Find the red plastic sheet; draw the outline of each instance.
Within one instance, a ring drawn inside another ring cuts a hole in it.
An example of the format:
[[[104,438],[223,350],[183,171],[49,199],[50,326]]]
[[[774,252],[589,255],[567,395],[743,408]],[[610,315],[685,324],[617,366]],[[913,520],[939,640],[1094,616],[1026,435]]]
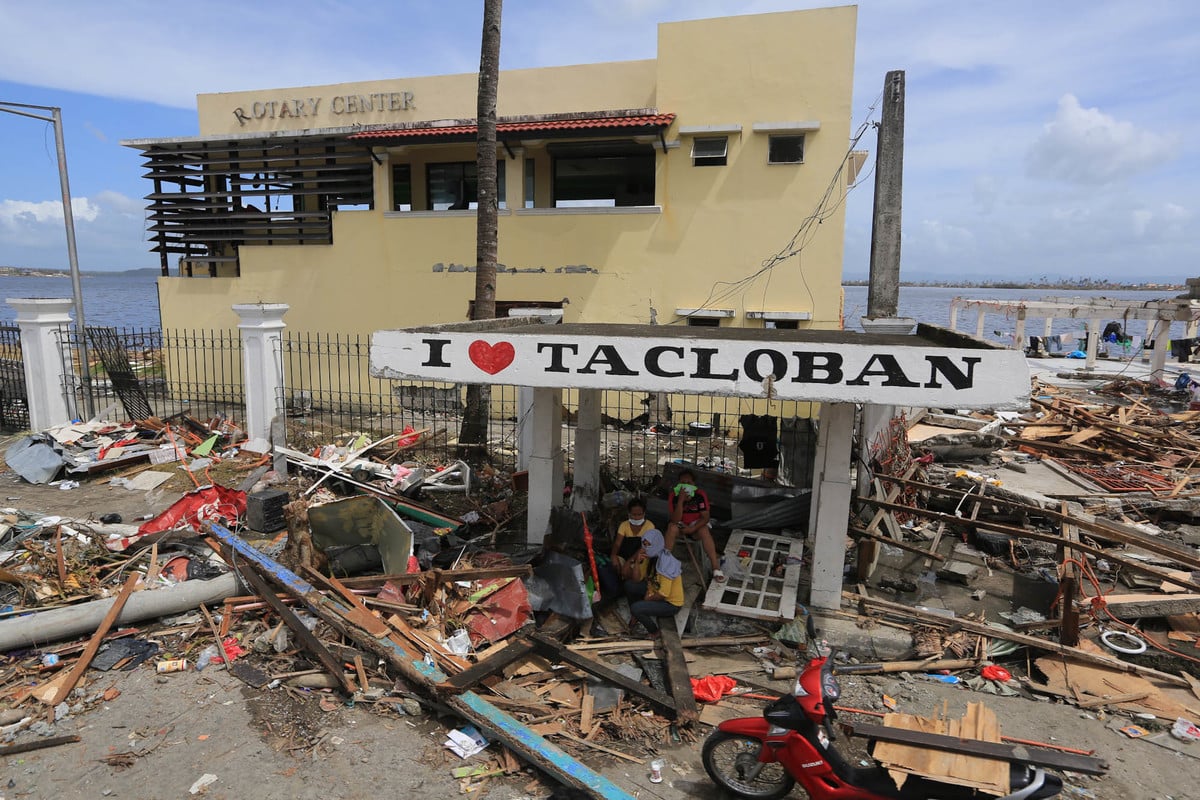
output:
[[[734,679],[722,675],[720,676],[707,676],[703,678],[691,678],[692,689],[696,700],[703,702],[714,702],[731,693],[738,683]]]
[[[138,537],[152,533],[189,527],[199,531],[203,522],[216,521],[231,524],[246,513],[246,493],[221,486],[213,485],[199,488],[183,496],[165,511],[138,528]]]

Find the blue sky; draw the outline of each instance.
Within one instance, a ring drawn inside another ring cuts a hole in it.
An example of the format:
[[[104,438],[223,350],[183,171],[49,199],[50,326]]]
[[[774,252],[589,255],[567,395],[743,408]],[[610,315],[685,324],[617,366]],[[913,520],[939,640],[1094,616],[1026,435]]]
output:
[[[853,124],[863,122],[889,68],[907,72],[903,279],[1082,277],[1179,281],[1200,273],[1200,155],[1193,131],[1200,111],[1193,79],[1200,66],[1200,4],[1193,0],[965,2],[961,0],[864,0],[859,5]],[[187,4],[145,0],[101,3],[61,0],[51,3],[0,3],[0,101],[62,106],[82,269],[87,270],[157,266],[145,243],[142,196],[149,192],[136,152],[118,145],[121,139],[195,135],[195,94],[475,71],[482,3],[307,0]],[[822,6],[830,3],[714,0],[508,0],[503,18],[503,69],[655,57],[657,22]],[[52,130],[35,121],[0,113],[0,265],[66,267],[66,255]],[[845,273],[848,278],[867,276],[872,189],[868,180],[848,200]],[[786,242],[792,231],[782,230],[763,255]]]

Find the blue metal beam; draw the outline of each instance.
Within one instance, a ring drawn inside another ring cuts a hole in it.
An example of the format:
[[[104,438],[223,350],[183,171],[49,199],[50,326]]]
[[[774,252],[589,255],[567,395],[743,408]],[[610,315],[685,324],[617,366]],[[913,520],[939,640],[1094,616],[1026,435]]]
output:
[[[471,690],[446,700],[446,704],[522,756],[529,762],[560,780],[603,800],[634,800],[632,795],[578,761],[524,724]],[[311,584],[284,566],[257,550],[227,529],[215,523],[209,523],[208,529],[215,538],[280,586],[304,600],[314,612],[333,610],[343,612],[351,610],[338,600],[322,594]],[[363,632],[364,645],[370,645],[372,650],[382,647],[389,653],[389,660],[407,674],[417,673],[425,679],[424,688],[432,695],[435,686],[448,678],[437,668],[419,659],[412,659],[399,645],[387,639],[376,639]]]

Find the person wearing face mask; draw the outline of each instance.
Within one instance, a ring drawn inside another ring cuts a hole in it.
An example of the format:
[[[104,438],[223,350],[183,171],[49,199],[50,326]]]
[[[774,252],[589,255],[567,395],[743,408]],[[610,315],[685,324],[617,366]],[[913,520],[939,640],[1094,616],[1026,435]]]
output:
[[[660,636],[658,618],[673,617],[684,604],[684,592],[682,580],[682,563],[666,549],[662,533],[653,529],[646,532],[641,540],[639,552],[631,559],[631,563],[638,566],[643,578],[625,581],[625,592],[630,604],[631,616],[630,629],[635,621],[644,626],[654,640]]]
[[[641,541],[645,533],[655,529],[654,525],[646,516],[645,502],[635,497],[627,505],[628,518],[619,525],[612,544],[611,559],[623,579],[628,580],[634,577],[627,571],[628,561],[641,550]]]

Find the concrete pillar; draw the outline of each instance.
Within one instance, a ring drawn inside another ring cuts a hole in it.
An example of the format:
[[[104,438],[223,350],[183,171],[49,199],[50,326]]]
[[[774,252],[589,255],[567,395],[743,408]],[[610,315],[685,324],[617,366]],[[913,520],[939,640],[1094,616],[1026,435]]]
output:
[[[1170,330],[1171,320],[1158,319],[1155,323],[1153,331],[1154,347],[1151,362],[1151,375],[1161,380],[1165,380],[1163,373],[1167,358],[1170,352]]]
[[[75,416],[73,364],[60,347],[58,331],[71,323],[69,310],[74,302],[70,299],[24,298],[10,298],[5,301],[17,311],[16,321],[19,328],[31,431],[39,431],[71,421]]]
[[[887,72],[884,83],[881,119],[878,129],[875,184],[868,288],[867,317],[874,319],[897,317],[901,261],[902,200],[905,109],[905,71],[896,70]]]
[[[1101,326],[1101,320],[1098,318],[1092,318],[1088,322],[1085,369],[1093,369],[1096,363]]]
[[[601,404],[602,391],[597,389],[580,389],[573,453],[574,454],[572,500],[572,508],[577,511],[585,512],[593,509],[599,500],[600,492]]]
[[[957,331],[957,324],[959,308],[959,298],[954,298],[951,303],[948,330]]]
[[[873,475],[868,465],[872,455],[872,449],[882,435],[886,436],[890,422],[897,410],[895,406],[870,404],[862,407],[859,424],[860,462],[857,466],[855,486],[857,493],[864,496],[871,493],[871,482]]]
[[[250,438],[261,437],[270,441],[272,420],[282,412],[284,384],[284,374],[281,347],[281,332],[286,326],[282,318],[290,308],[286,303],[235,304],[232,308],[240,320],[238,327],[241,332],[243,359],[243,381],[246,404],[245,429]]]
[[[535,388],[533,392],[533,401],[530,425],[532,432],[532,444],[528,462],[529,480],[527,523],[527,541],[531,544],[541,544],[549,528],[551,509],[561,504],[564,481],[561,445],[562,417],[561,388]]]
[[[1022,308],[1018,310],[1014,330],[1012,349],[1024,350],[1024,340],[1026,337],[1025,328],[1026,330],[1026,309]]]
[[[986,311],[982,306],[977,311],[976,331],[975,336],[980,339],[984,338],[985,317]]]
[[[1146,364],[1150,361],[1151,353],[1151,342],[1153,342],[1157,323],[1157,320],[1148,319],[1144,321],[1144,330],[1142,346],[1141,361]]]
[[[533,449],[534,431],[532,422],[534,399],[534,388],[522,386],[518,388],[517,459],[517,471],[525,471],[529,469],[529,460]]]
[[[851,493],[850,474],[850,461],[855,405],[850,403],[825,403],[821,408],[814,477],[808,541],[812,551],[812,580],[809,603],[813,607],[821,609],[840,609]]]

